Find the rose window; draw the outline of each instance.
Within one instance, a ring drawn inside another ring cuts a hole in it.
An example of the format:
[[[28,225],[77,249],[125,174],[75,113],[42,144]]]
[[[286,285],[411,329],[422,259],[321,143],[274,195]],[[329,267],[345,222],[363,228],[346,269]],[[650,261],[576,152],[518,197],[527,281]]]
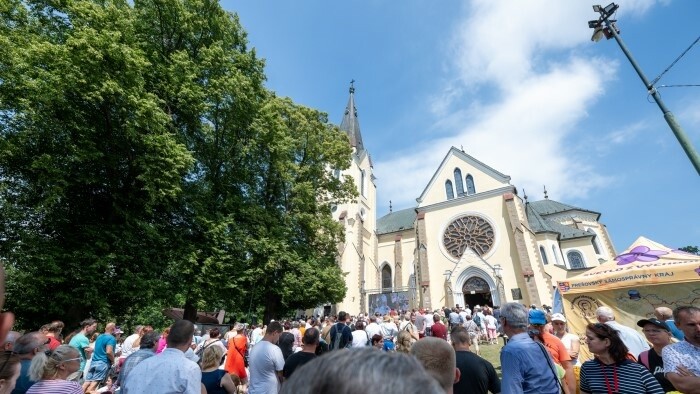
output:
[[[489,252],[493,246],[494,242],[494,230],[490,223],[481,217],[473,216],[464,216],[455,220],[447,226],[443,235],[443,243],[446,250],[453,258],[457,259],[461,258],[465,250],[469,248],[479,255],[482,256]]]

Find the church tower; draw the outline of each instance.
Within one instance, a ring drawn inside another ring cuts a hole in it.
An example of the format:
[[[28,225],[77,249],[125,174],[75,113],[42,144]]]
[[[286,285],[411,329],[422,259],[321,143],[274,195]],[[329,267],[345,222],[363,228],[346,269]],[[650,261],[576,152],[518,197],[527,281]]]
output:
[[[340,204],[334,209],[333,216],[345,227],[345,240],[339,247],[339,264],[344,274],[347,287],[347,292],[344,300],[337,304],[332,311],[333,315],[342,310],[351,314],[366,313],[366,289],[379,287],[376,273],[367,274],[378,270],[376,259],[377,248],[376,225],[376,187],[371,158],[363,143],[354,96],[355,90],[353,80],[350,85],[348,102],[341,122],[340,129],[347,134],[351,145],[353,149],[351,167],[335,175],[342,177],[346,176],[355,183],[358,193],[357,199],[348,203]]]

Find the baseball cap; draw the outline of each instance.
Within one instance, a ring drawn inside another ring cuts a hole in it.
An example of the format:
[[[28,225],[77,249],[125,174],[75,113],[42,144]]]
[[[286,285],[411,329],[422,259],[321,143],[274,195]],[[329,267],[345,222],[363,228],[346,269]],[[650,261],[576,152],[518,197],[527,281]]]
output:
[[[670,332],[670,328],[669,327],[666,323],[655,318],[650,318],[648,319],[643,319],[638,321],[637,324],[639,327],[643,327],[648,324],[652,324],[657,327],[665,330]]]
[[[534,309],[535,310],[530,310],[529,313],[528,319],[530,324],[537,325],[544,325],[547,323],[545,314],[543,311]]]
[[[560,313],[555,313],[554,315],[553,313],[551,320],[554,321],[567,322],[567,321],[564,315]]]

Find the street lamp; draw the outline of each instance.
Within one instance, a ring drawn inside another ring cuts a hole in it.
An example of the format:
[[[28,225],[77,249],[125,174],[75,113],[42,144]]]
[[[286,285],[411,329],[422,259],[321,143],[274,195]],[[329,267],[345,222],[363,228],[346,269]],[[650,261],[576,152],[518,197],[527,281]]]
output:
[[[673,114],[666,106],[660,97],[656,88],[648,80],[620,37],[620,32],[616,25],[615,20],[609,20],[610,16],[620,7],[616,4],[612,3],[605,7],[598,5],[593,5],[593,11],[600,14],[599,20],[588,21],[588,27],[594,29],[592,40],[597,42],[604,37],[607,39],[614,38],[629,61],[643,82],[649,93],[653,98],[664,115],[664,118],[699,175],[700,175],[700,157]]]

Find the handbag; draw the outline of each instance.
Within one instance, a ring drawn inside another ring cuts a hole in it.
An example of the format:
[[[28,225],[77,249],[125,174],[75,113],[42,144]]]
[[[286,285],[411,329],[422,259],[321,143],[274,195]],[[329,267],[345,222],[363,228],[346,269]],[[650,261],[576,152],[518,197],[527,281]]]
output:
[[[244,367],[249,367],[249,353],[247,347],[247,346],[244,354],[241,353],[237,347],[235,341],[235,337],[233,340],[233,346],[236,351],[240,354],[243,359],[244,363]]]

